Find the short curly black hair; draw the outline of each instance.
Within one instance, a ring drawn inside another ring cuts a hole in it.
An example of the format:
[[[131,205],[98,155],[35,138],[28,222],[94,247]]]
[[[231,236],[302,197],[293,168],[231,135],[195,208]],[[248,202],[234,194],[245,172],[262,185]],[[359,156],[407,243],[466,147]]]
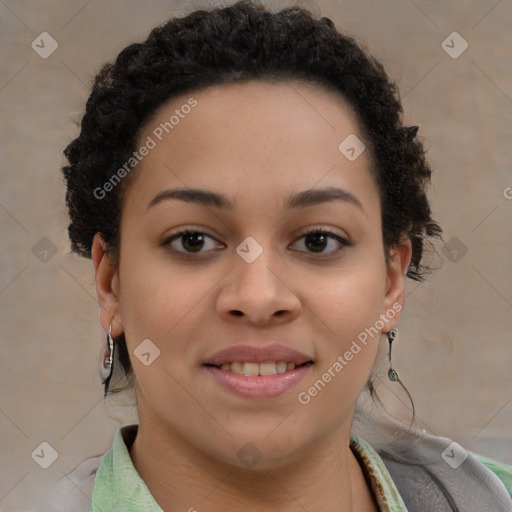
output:
[[[102,200],[95,191],[102,188],[134,153],[140,131],[159,107],[173,97],[215,85],[253,80],[288,81],[298,80],[321,85],[338,94],[349,104],[357,115],[372,162],[372,170],[380,191],[383,242],[387,252],[407,235],[412,242],[412,258],[406,276],[421,282],[428,267],[423,264],[424,244],[434,237],[441,238],[442,229],[432,218],[426,189],[430,182],[431,170],[426,160],[424,147],[417,137],[418,127],[402,125],[403,111],[397,86],[387,75],[382,65],[351,37],[341,34],[329,18],[315,18],[312,13],[301,7],[290,7],[274,12],[256,1],[243,0],[229,6],[198,10],[154,28],[144,42],[132,44],[122,50],[113,64],[106,64],[97,75],[82,119],[80,135],[66,147],[64,153],[70,163],[62,169],[67,185],[66,201],[71,221],[68,228],[72,251],[90,258],[93,238],[96,233],[101,233],[115,261],[118,257],[120,216],[127,179],[109,192],[108,200]],[[122,334],[117,340],[120,360],[127,375],[132,370]]]

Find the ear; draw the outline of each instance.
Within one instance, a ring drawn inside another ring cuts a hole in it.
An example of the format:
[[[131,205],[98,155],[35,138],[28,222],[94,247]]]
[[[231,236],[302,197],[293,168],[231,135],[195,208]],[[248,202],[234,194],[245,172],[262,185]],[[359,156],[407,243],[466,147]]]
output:
[[[385,321],[385,326],[382,332],[387,332],[395,327],[399,321],[400,315],[405,303],[405,281],[406,275],[412,256],[412,245],[409,237],[404,237],[399,245],[390,249],[390,259],[387,270],[386,287],[385,292],[383,317],[380,317]]]
[[[123,333],[123,328],[119,311],[119,280],[117,271],[117,267],[113,265],[107,252],[107,247],[100,233],[96,233],[93,240],[92,249],[92,256],[94,267],[95,281],[96,291],[100,307],[100,323],[104,331],[108,334],[110,326],[112,326],[112,336],[115,337]]]

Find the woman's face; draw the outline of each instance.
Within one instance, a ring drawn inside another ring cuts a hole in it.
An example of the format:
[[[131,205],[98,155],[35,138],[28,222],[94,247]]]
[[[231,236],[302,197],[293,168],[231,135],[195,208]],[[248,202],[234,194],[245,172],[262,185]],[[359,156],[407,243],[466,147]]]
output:
[[[380,334],[395,326],[404,298],[404,275],[410,259],[410,243],[391,251],[391,265],[386,265],[382,238],[379,193],[370,169],[368,150],[359,154],[363,137],[349,108],[337,95],[313,84],[251,82],[211,87],[175,98],[160,108],[139,136],[139,160],[126,192],[121,221],[120,261],[117,274],[102,252],[99,238],[94,239],[98,292],[102,305],[101,322],[107,332],[111,322],[114,337],[124,331],[135,375],[139,419],[183,444],[231,464],[248,465],[246,455],[258,458],[260,467],[271,467],[321,449],[327,441],[350,431],[355,403],[368,378],[376,356]],[[185,229],[199,234],[178,236]]]

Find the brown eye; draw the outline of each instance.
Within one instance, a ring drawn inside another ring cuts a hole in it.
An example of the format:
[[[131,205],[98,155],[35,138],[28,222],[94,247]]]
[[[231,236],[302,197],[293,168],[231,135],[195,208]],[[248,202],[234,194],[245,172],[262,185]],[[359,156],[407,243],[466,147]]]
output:
[[[329,255],[337,253],[342,250],[347,246],[351,245],[349,242],[337,234],[325,229],[315,229],[317,230],[310,231],[301,236],[298,240],[304,239],[304,244],[308,250],[308,252]],[[324,250],[329,247],[330,240],[338,243],[331,243],[330,245],[335,247],[333,249],[326,251]],[[304,252],[303,250],[298,252]],[[337,244],[338,248],[336,248]]]
[[[169,245],[178,252],[185,253],[200,253],[205,246],[208,246],[207,240],[215,240],[207,234],[197,231],[185,230],[171,236],[162,242],[161,246]]]
[[[314,252],[322,252],[326,248],[328,241],[328,237],[323,233],[319,233],[315,233],[309,234],[305,236],[306,242],[306,246]]]
[[[196,252],[200,251],[200,250],[204,244],[204,236],[200,233],[189,233],[182,236],[182,245],[187,251]]]

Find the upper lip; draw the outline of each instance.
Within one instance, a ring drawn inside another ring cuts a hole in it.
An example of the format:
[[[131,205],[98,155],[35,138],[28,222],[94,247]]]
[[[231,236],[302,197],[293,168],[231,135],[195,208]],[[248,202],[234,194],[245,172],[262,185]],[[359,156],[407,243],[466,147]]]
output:
[[[235,362],[249,362],[260,363],[272,361],[278,362],[283,361],[295,363],[297,366],[313,360],[311,357],[296,350],[290,348],[284,345],[274,343],[266,346],[237,345],[219,351],[207,358],[204,364],[207,364],[219,366],[223,364]]]

